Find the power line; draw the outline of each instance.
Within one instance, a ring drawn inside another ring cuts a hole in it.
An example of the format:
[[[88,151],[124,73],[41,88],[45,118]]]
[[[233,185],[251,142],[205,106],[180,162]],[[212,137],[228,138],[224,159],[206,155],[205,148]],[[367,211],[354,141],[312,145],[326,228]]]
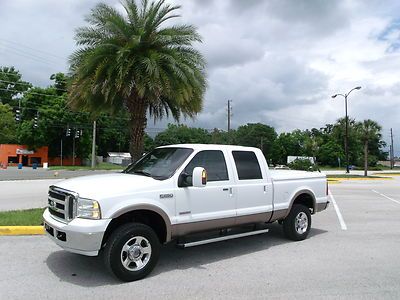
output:
[[[32,87],[32,85],[31,84],[26,82],[27,83],[23,82],[16,82],[8,81],[0,79],[0,82],[9,83],[9,84],[18,85],[23,85],[28,86],[32,88],[36,88],[37,87]],[[57,90],[62,91],[68,92],[68,90],[64,89],[62,89],[51,86],[50,88]],[[28,89],[27,91],[29,91]]]
[[[49,52],[48,52],[34,48],[31,47],[17,42],[2,38],[0,38],[3,42],[5,42],[17,45],[20,47],[26,48],[34,51],[44,53],[42,54],[50,55],[56,58],[65,59],[65,57],[62,57]]]
[[[13,89],[8,89],[0,88],[0,90],[7,91],[9,91],[19,93],[27,93],[39,95],[50,97],[61,97],[64,95],[52,95],[41,93],[36,92],[32,92],[31,90],[24,91],[20,91]]]
[[[22,74],[20,74],[17,70],[15,74],[15,72],[5,72],[0,70],[0,73],[4,74],[8,74],[16,76],[19,76],[20,75],[22,79]],[[59,80],[62,82],[66,82],[69,80],[63,79]],[[61,73],[66,74],[63,72],[56,72],[53,74]]]
[[[23,47],[15,45],[11,45],[7,44],[8,43],[1,39],[0,38],[0,43],[5,47],[13,50],[14,51],[18,51],[22,53],[31,57],[32,58],[41,60],[46,63],[58,64],[59,63],[55,58],[51,58],[47,57],[50,55],[46,54],[46,56],[40,55],[36,53],[31,53],[33,52],[25,49],[20,49],[23,48]]]
[[[13,54],[27,58],[37,62],[45,64],[54,67],[56,64],[58,67],[59,63],[57,62],[52,62],[35,55],[31,54],[28,53],[23,50],[11,47],[7,45],[4,46],[7,47],[11,49]]]

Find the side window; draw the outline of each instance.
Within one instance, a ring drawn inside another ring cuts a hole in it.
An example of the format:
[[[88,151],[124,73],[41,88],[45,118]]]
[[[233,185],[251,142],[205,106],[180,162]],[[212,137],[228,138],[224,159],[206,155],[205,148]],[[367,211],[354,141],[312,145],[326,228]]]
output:
[[[256,156],[254,152],[248,151],[231,151],[235,162],[239,180],[262,179],[262,175],[259,163]]]
[[[208,181],[220,181],[229,180],[227,168],[224,156],[222,151],[216,150],[205,150],[207,151],[202,151],[196,154],[190,162],[186,167],[184,171],[188,174],[191,175],[195,167],[203,167],[207,172]]]

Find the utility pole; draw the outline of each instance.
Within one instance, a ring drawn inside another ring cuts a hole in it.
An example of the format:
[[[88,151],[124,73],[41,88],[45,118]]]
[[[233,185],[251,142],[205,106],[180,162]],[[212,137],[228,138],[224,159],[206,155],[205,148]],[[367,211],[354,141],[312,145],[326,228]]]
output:
[[[96,151],[95,152],[96,144],[96,120],[93,121],[93,126],[92,143],[92,151],[91,164],[91,168],[95,168],[95,163],[96,163],[95,159]]]
[[[390,158],[390,164],[392,170],[394,167],[394,153],[393,136],[393,131],[391,127],[390,132],[391,137]]]
[[[75,166],[75,145],[76,131],[76,127],[72,136],[73,138],[73,152],[72,161],[72,165]]]
[[[61,147],[60,156],[60,165],[63,166],[63,141],[61,137],[60,144],[60,149]]]
[[[227,107],[228,111],[228,125],[227,129],[228,133],[230,132],[231,128],[231,104],[232,100],[228,100],[227,102],[228,108]]]

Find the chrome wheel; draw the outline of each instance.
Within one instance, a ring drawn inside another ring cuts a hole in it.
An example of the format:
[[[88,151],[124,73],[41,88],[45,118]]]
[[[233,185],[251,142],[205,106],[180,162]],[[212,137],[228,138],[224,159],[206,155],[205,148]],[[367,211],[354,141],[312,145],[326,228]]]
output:
[[[303,212],[299,212],[301,213],[298,213],[295,219],[295,229],[298,234],[302,234],[306,232],[308,228],[308,216]]]
[[[127,270],[132,271],[136,271],[140,270],[145,267],[150,260],[152,250],[150,242],[144,237],[140,236],[135,236],[127,241],[122,248],[121,253],[121,260],[122,264]]]

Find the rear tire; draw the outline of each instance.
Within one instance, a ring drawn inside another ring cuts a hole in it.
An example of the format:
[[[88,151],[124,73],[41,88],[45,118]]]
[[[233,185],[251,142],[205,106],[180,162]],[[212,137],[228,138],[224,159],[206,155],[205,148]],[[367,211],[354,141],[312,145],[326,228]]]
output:
[[[160,243],[156,234],[153,229],[146,225],[138,223],[129,223],[123,225],[115,230],[111,235],[107,241],[104,249],[103,256],[104,262],[109,271],[119,279],[123,281],[135,281],[146,277],[153,269],[158,261],[160,249]]]
[[[294,204],[289,214],[283,221],[283,228],[285,236],[289,239],[296,241],[300,241],[306,239],[308,235],[311,228],[311,214],[309,208],[303,205],[299,204]]]

